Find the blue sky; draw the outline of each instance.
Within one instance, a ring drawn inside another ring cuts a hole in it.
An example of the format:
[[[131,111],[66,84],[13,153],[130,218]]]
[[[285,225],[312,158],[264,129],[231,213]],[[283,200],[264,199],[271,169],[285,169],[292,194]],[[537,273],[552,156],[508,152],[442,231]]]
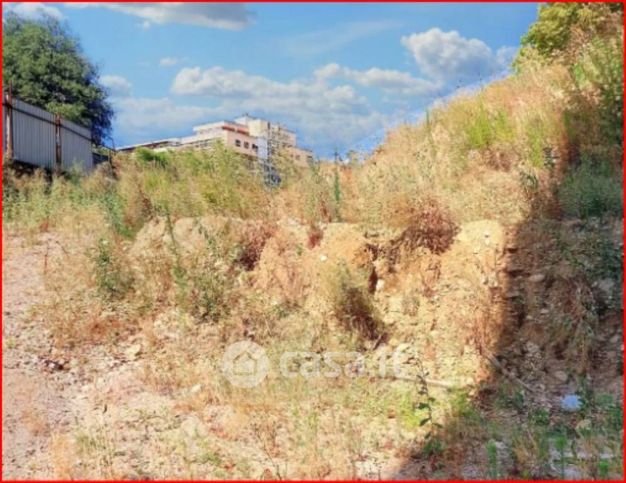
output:
[[[88,57],[100,66],[103,83],[109,88],[116,113],[113,136],[116,146],[187,134],[193,125],[213,120],[234,118],[245,112],[282,122],[297,131],[302,143],[324,157],[336,147],[341,151],[363,144],[359,142],[404,119],[415,117],[435,100],[465,86],[483,82],[505,72],[523,34],[536,17],[537,3],[480,4],[440,3],[416,4],[258,4],[179,3],[175,4],[55,3],[5,3],[3,8],[34,19],[46,12],[63,20],[80,39]]]

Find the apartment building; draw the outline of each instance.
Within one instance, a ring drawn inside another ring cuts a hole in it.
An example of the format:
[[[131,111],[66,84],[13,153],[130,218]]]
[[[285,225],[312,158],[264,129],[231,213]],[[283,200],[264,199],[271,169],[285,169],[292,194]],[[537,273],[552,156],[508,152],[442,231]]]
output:
[[[208,149],[219,141],[236,152],[257,161],[266,178],[272,183],[276,183],[280,181],[273,162],[279,154],[287,154],[297,166],[305,167],[314,161],[313,152],[297,146],[297,138],[296,133],[279,124],[266,120],[245,115],[232,121],[221,121],[204,124],[193,127],[193,134],[185,137],[168,139],[123,147],[119,151],[132,151],[140,147],[147,147],[157,151],[195,149]]]

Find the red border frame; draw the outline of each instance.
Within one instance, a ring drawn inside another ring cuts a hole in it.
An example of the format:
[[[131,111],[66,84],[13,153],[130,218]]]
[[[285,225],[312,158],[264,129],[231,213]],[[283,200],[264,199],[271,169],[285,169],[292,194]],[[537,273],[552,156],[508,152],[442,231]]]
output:
[[[388,2],[377,0],[344,0],[340,1],[334,0],[259,0],[248,2],[241,0],[235,0],[226,3],[540,3],[533,0],[459,0],[453,1],[443,0],[431,2],[423,0],[395,0]],[[90,3],[225,3],[213,0],[206,2],[198,0],[165,2],[161,1],[153,2],[146,0],[140,0],[133,2],[126,0],[119,2],[113,2],[109,1],[103,2],[86,2]],[[578,0],[561,0],[557,3],[620,3],[625,4],[626,0],[610,0],[603,2],[596,0],[592,0],[585,2]],[[152,480],[166,482],[217,481],[221,480]],[[5,480],[1,475],[0,481],[54,481],[63,482],[72,480]],[[64,2],[54,0],[46,3],[80,3],[80,0],[71,0]],[[626,176],[626,151],[623,160],[623,177]],[[255,482],[258,480],[224,480],[231,481]],[[3,246],[0,240],[0,256],[3,256]],[[0,48],[0,71],[2,67],[2,52]],[[4,1],[0,5],[0,16],[2,16]],[[622,320],[623,328],[626,328],[626,316]],[[92,481],[126,481],[124,480],[88,480]],[[626,379],[623,379],[624,391],[626,393]],[[32,0],[18,3],[39,3]],[[623,432],[623,447],[626,442],[626,436]],[[2,172],[0,172],[0,186],[3,182]],[[316,480],[285,480],[289,481],[318,481]],[[322,480],[327,481],[352,481],[356,480]],[[626,118],[622,129],[626,132]],[[0,452],[4,443],[4,438],[0,443]],[[2,299],[2,288],[0,284],[0,299]],[[0,23],[0,35],[4,26]],[[623,220],[623,226],[626,230],[626,220]],[[4,403],[0,400],[0,412]],[[2,86],[2,80],[0,76],[0,93]],[[624,26],[626,30],[626,17],[624,17]],[[626,291],[622,286],[623,295],[626,295]],[[626,61],[626,47],[623,54]],[[623,274],[626,279],[626,265]],[[0,345],[0,357],[2,354],[2,345]],[[5,119],[0,119],[1,127]],[[0,210],[0,222],[2,222],[2,214]],[[438,480],[442,481],[460,481],[458,480]],[[0,322],[4,314],[0,313]],[[3,389],[0,385],[0,397]],[[3,202],[0,198],[0,209]],[[4,468],[4,460],[0,466]],[[533,480],[537,481],[552,481],[550,480]],[[0,166],[4,160],[0,159]],[[488,481],[486,480],[471,480],[475,481]],[[19,2],[6,2],[10,4]],[[501,482],[510,480],[497,480]],[[623,241],[626,242],[626,234]],[[3,374],[0,374],[0,380]]]

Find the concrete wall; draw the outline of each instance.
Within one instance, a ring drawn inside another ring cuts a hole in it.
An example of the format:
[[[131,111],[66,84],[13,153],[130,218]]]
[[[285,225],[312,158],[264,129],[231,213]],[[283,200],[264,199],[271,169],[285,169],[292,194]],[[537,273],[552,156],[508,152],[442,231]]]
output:
[[[257,138],[246,134],[230,131],[224,131],[225,135],[225,144],[238,153],[249,156],[255,157],[258,155],[254,146],[257,146]]]

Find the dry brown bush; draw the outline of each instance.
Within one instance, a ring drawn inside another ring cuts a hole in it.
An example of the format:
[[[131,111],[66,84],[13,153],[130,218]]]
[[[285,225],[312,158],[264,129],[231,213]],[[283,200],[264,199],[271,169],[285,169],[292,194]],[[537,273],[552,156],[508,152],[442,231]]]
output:
[[[395,221],[405,227],[398,242],[410,251],[423,246],[434,253],[442,253],[451,245],[459,227],[452,219],[448,211],[434,198],[427,198],[411,205],[406,205],[398,210]]]
[[[253,270],[256,266],[267,241],[276,231],[276,224],[271,222],[266,222],[260,221],[246,224],[238,235],[239,252],[237,256],[236,261],[248,271]]]
[[[352,272],[346,265],[338,265],[335,269],[330,271],[326,279],[326,292],[333,311],[339,322],[344,329],[364,339],[373,340],[382,336],[382,323],[368,289],[368,278]]]

